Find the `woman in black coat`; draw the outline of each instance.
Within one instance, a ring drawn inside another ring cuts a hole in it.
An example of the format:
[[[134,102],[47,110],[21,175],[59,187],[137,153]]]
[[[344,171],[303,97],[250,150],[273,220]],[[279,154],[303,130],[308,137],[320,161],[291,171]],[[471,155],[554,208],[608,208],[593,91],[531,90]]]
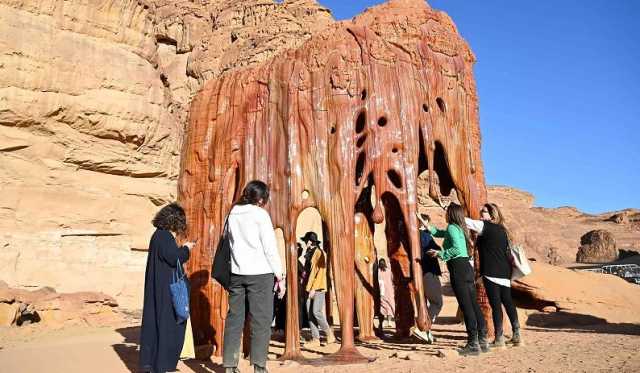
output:
[[[503,314],[502,310],[504,306],[511,324],[513,335],[509,342],[516,346],[521,345],[522,341],[517,311],[512,298],[511,287],[512,266],[509,255],[510,235],[506,227],[504,218],[498,206],[492,203],[486,203],[481,210],[481,221],[465,219],[468,228],[478,233],[478,238],[476,244],[478,250],[480,262],[480,272],[492,311],[492,315],[495,331],[495,339],[490,347],[501,349],[505,347],[505,340],[503,336]]]
[[[174,311],[170,291],[170,285],[179,260],[180,266],[189,259],[190,250],[195,243],[189,242],[178,248],[175,237],[186,230],[186,217],[183,208],[175,202],[162,208],[156,215],[152,223],[157,228],[151,237],[145,276],[145,288],[140,343],[140,366],[144,372],[162,373],[175,370],[184,341],[186,322],[178,323]]]

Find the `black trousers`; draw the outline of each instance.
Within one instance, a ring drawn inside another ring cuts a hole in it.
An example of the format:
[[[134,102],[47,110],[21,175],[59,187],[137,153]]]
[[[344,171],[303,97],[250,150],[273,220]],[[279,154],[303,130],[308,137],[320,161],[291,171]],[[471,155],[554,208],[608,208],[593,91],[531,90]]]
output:
[[[479,336],[486,336],[487,332],[487,327],[481,310],[477,300],[473,269],[467,258],[456,258],[448,261],[447,265],[450,275],[450,282],[459,305],[463,314],[464,319],[469,341],[476,341]]]
[[[492,315],[496,337],[503,335],[503,319],[502,306],[504,306],[512,326],[512,330],[516,330],[520,328],[517,313],[512,297],[510,287],[502,286],[489,280],[483,276],[483,280],[488,299],[492,310]]]

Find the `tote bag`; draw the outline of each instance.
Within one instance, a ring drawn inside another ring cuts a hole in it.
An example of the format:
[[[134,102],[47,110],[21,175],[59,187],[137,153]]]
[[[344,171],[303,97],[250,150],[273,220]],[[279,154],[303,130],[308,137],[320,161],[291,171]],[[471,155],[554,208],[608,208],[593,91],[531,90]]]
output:
[[[511,280],[516,280],[521,278],[531,273],[532,271],[530,265],[523,247],[518,245],[510,245],[509,250],[509,255],[511,259],[512,267],[513,267]]]
[[[181,264],[179,260],[177,260],[176,268],[173,274],[172,282],[170,285],[170,289],[171,297],[177,321],[178,325],[184,322],[189,318],[189,290],[188,281],[185,275]]]
[[[228,218],[227,216],[222,236],[217,249],[215,255],[212,265],[211,274],[214,279],[226,290],[229,288],[231,276],[231,234],[228,227]]]

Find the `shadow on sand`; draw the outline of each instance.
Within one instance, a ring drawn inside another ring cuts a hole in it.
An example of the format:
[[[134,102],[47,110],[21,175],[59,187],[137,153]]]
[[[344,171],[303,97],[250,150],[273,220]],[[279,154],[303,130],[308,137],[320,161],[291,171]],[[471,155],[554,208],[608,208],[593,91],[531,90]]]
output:
[[[608,323],[605,319],[589,315],[579,314],[560,311],[553,313],[536,313],[529,316],[526,323],[529,326],[537,329],[530,329],[537,332],[559,332],[592,333],[614,334],[627,335],[640,335],[640,325],[628,323]]]
[[[124,337],[123,343],[115,344],[111,346],[130,372],[135,373],[142,372],[139,368],[139,348],[140,326],[135,327],[131,327],[116,329],[116,331]],[[206,360],[189,359],[181,361],[195,373],[224,373],[224,368],[221,364],[217,364],[210,360]]]

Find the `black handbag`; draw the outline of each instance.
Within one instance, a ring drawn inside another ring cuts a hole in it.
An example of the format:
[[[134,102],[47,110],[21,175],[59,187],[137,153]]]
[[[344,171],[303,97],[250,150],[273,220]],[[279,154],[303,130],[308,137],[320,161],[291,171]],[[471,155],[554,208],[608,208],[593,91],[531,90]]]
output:
[[[228,218],[227,216],[222,236],[219,242],[212,265],[211,274],[212,278],[216,280],[225,290],[228,290],[231,278],[231,233],[228,227]]]

